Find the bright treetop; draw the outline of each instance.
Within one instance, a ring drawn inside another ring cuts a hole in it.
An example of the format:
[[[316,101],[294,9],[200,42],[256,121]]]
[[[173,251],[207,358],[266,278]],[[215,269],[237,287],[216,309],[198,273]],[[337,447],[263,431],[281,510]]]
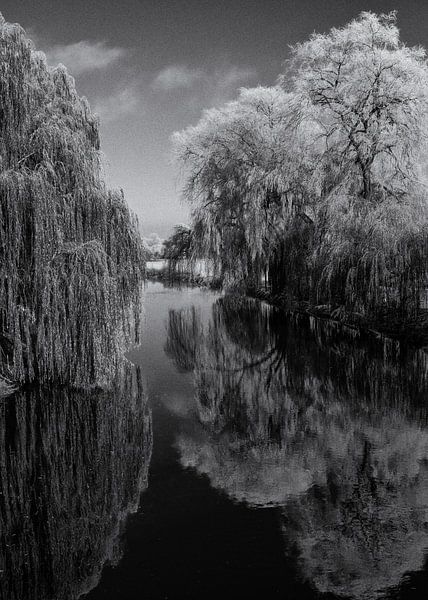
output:
[[[130,332],[127,324],[129,303],[137,298],[143,267],[143,251],[136,225],[124,201],[122,193],[108,191],[101,177],[97,118],[91,113],[88,102],[77,95],[74,82],[63,66],[52,69],[47,66],[44,55],[36,51],[20,26],[9,24],[0,19],[0,360],[0,375],[12,381],[56,381],[81,385],[104,382],[111,372],[121,345]]]
[[[263,272],[273,292],[363,313],[378,312],[390,307],[406,315],[418,311],[427,277],[427,253],[428,209],[427,194],[428,68],[423,48],[409,48],[399,40],[395,13],[377,16],[367,12],[341,29],[333,29],[327,34],[314,34],[309,40],[292,48],[285,70],[274,87],[241,90],[238,100],[205,112],[198,124],[174,136],[175,152],[185,180],[183,195],[194,207],[194,246],[200,254],[215,261],[225,282],[241,280],[245,286],[258,285]]]

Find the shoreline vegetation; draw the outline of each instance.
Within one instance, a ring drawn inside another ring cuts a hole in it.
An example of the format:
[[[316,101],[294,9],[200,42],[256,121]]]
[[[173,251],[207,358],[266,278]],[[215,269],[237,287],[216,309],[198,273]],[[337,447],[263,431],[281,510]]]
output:
[[[192,223],[186,235],[187,243],[181,255],[189,263],[204,259],[213,264],[213,274],[225,289],[255,295],[275,304],[345,323],[352,327],[375,330],[422,343],[428,338],[428,197],[427,192],[428,70],[425,49],[408,47],[400,41],[395,12],[385,15],[365,12],[346,26],[323,35],[313,34],[309,40],[292,48],[291,55],[275,86],[241,90],[238,99],[222,107],[205,111],[198,124],[174,135],[173,142],[177,164],[184,175],[183,198],[192,207]]]
[[[73,79],[62,65],[51,69],[19,25],[7,23],[0,14],[0,109],[0,398],[13,392],[16,387],[33,383],[87,388],[108,386],[122,367],[126,348],[140,340],[141,288],[144,278],[219,288],[234,293],[254,296],[283,308],[334,321],[355,329],[374,331],[421,345],[428,343],[428,71],[425,49],[408,47],[400,41],[395,12],[383,15],[365,12],[349,24],[292,47],[290,58],[274,86],[240,90],[237,100],[204,112],[198,124],[173,135],[174,156],[184,178],[183,199],[191,205],[192,226],[178,225],[165,245],[166,270],[145,272],[146,255],[136,219],[127,206],[122,191],[108,190],[103,180],[100,159],[99,124],[86,99],[78,96]]]
[[[0,166],[0,396],[12,391],[15,386],[34,383],[88,388],[108,385],[121,368],[124,348],[139,339],[140,295],[144,272],[144,253],[136,219],[129,211],[122,192],[108,190],[102,178],[98,118],[91,112],[88,102],[77,94],[74,81],[63,65],[50,69],[44,55],[36,50],[20,25],[7,23],[0,14]]]
[[[272,296],[262,288],[247,291],[247,296],[263,301],[288,313],[306,315],[322,321],[329,321],[351,333],[362,333],[376,338],[380,336],[399,341],[418,347],[428,346],[428,310],[421,311],[414,319],[403,320],[395,315],[386,313],[382,315],[378,314],[375,318],[366,317],[358,313],[347,312],[342,309],[333,309],[328,305],[311,305],[306,302],[298,302],[283,295]]]
[[[328,305],[311,305],[303,301],[299,302],[292,298],[282,295],[273,296],[264,285],[256,288],[241,290],[232,289],[225,290],[227,296],[245,296],[249,298],[253,298],[282,310],[283,314],[307,315],[321,321],[329,321],[351,334],[365,334],[371,337],[377,338],[381,336],[406,343],[416,347],[423,347],[428,345],[428,310],[421,311],[415,318],[405,321],[395,318],[392,314],[377,315],[376,319],[371,319],[357,313],[348,313],[343,310],[334,310]],[[222,289],[222,282],[211,275],[203,275],[193,272],[190,264],[181,269],[171,269],[166,260],[158,260],[156,267],[151,266],[150,262],[147,263],[146,277],[148,281],[160,282],[167,286],[185,286],[205,288],[217,290]]]

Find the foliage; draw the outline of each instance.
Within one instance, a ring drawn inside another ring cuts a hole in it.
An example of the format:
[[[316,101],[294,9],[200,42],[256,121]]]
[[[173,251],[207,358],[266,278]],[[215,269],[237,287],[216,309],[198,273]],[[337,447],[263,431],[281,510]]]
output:
[[[165,242],[165,257],[170,260],[175,261],[182,259],[186,259],[190,258],[192,251],[192,232],[190,228],[185,225],[179,224],[174,227],[174,232]]]
[[[44,56],[36,51],[19,26],[6,23],[2,18],[0,28],[0,304],[1,373],[14,381],[52,381],[80,385],[103,384],[114,370],[124,342],[134,338],[129,317],[130,305],[138,303],[144,265],[142,246],[136,223],[125,203],[122,193],[107,190],[101,178],[97,118],[91,113],[87,100],[78,97],[73,80],[62,65],[52,70],[47,67]]]
[[[163,258],[165,249],[164,246],[164,240],[156,233],[152,233],[147,237],[143,238],[143,243],[146,254],[147,260],[154,260]]]
[[[394,308],[404,319],[417,313],[423,301],[427,286],[428,217],[426,153],[427,147],[428,69],[423,48],[409,48],[400,42],[395,13],[377,16],[366,12],[342,29],[333,29],[326,35],[313,34],[307,42],[294,46],[287,68],[274,87],[241,90],[238,100],[204,113],[199,123],[174,136],[175,153],[185,175],[184,198],[193,205],[194,244],[199,253],[214,260],[226,284],[240,280],[246,288],[259,285],[264,275],[274,294],[286,293],[303,300],[372,315]]]
[[[5,378],[0,376],[0,400],[7,397],[12,394],[15,390],[15,388],[12,382],[11,382]]]
[[[185,269],[189,264],[193,251],[193,234],[191,229],[185,225],[179,224],[174,227],[174,233],[164,242],[164,256],[168,262],[168,271],[170,276],[174,274],[177,271]]]
[[[194,234],[197,253],[215,261],[222,276],[248,278],[255,264],[269,254],[269,248],[275,237],[275,223],[285,208],[280,202],[274,185],[282,166],[286,163],[287,146],[282,132],[286,128],[281,109],[286,102],[280,89],[269,89],[259,88],[255,90],[243,90],[238,101],[228,104],[223,108],[206,111],[199,124],[175,136],[175,145],[178,157],[188,168],[185,191],[185,197],[194,204]]]

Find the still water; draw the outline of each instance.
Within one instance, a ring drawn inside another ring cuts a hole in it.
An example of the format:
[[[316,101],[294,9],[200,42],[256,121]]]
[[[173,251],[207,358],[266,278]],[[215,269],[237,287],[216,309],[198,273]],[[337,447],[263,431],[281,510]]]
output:
[[[105,600],[240,598],[327,599],[427,599],[428,580],[428,353],[372,337],[368,339],[306,317],[291,317],[255,301],[228,297],[197,289],[171,289],[159,283],[147,285],[145,297],[145,332],[143,345],[128,355],[135,368],[128,367],[111,392],[81,395],[64,391],[27,391],[5,401],[1,407],[0,456],[0,591],[4,600]]]

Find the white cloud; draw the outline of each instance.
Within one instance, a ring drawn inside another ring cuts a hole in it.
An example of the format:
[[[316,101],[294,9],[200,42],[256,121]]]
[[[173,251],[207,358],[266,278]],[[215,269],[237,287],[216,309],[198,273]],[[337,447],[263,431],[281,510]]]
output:
[[[102,124],[110,123],[123,117],[134,113],[138,111],[142,112],[141,100],[142,96],[138,83],[131,83],[111,95],[97,99],[93,103],[93,112],[98,115]]]
[[[205,76],[202,70],[190,68],[184,65],[171,65],[162,69],[157,75],[152,83],[153,90],[163,90],[167,91],[179,88],[188,88],[192,87],[194,83]]]
[[[152,82],[152,89],[157,92],[185,91],[190,94],[192,103],[204,105],[215,105],[227,101],[235,95],[238,88],[248,83],[258,75],[255,70],[232,65],[225,65],[209,70],[191,68],[185,65],[169,65],[159,71]]]
[[[209,77],[207,81],[208,92],[212,105],[224,102],[236,95],[238,88],[250,82],[256,78],[257,72],[252,69],[235,66],[234,65],[215,70]]]
[[[79,41],[68,45],[58,45],[50,47],[46,52],[48,64],[55,66],[59,63],[64,64],[72,75],[77,76],[86,73],[107,68],[122,58],[126,53],[125,49],[117,47],[110,47],[104,42]]]
[[[255,77],[257,73],[254,69],[244,68],[233,66],[227,67],[229,68],[217,70],[214,74],[214,78],[217,84],[225,88],[236,86],[242,84]]]

